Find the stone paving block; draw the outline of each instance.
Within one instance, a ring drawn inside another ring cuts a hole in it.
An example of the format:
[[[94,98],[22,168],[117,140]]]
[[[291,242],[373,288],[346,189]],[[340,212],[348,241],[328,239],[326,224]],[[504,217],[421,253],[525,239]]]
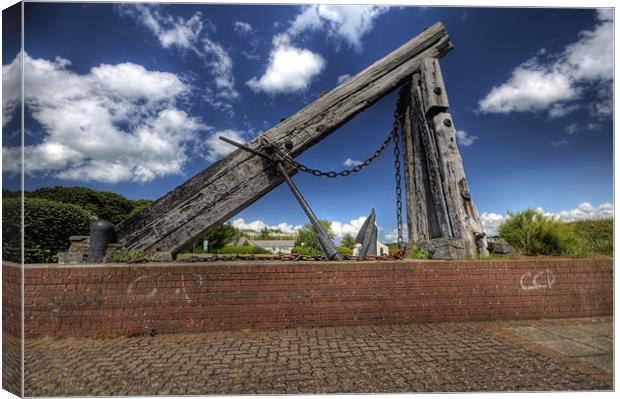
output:
[[[560,337],[571,339],[578,338],[586,337],[590,337],[594,335],[592,331],[588,331],[588,329],[578,325],[545,325],[537,327],[540,329]]]
[[[562,337],[553,332],[542,329],[535,326],[525,326],[521,327],[511,327],[506,329],[511,332],[524,338],[536,341],[551,340],[557,339]]]
[[[557,339],[559,340],[540,341],[540,343],[567,356],[574,357],[588,356],[595,355],[605,354],[605,351],[586,345],[580,343],[569,339]]]
[[[575,339],[576,342],[596,348],[600,350],[605,353],[613,353],[614,347],[614,343],[613,339],[605,337],[587,337],[583,338]]]
[[[579,329],[586,332],[590,336],[600,336],[604,337],[613,338],[613,322],[608,322],[606,323],[602,323],[582,324],[575,327]]]
[[[579,361],[580,360],[600,370],[613,375],[613,354],[603,354],[605,355],[579,357]]]
[[[196,334],[177,334],[107,339],[38,339],[25,341],[26,385],[26,396],[155,395],[181,395],[334,393],[444,392],[498,391],[610,390],[610,383],[549,357],[489,333],[482,323],[439,323],[429,324],[341,327],[334,329],[311,328],[290,330],[236,331]],[[578,343],[572,342],[572,350],[591,361],[605,361],[605,357],[595,358]],[[506,326],[519,327],[512,322]]]

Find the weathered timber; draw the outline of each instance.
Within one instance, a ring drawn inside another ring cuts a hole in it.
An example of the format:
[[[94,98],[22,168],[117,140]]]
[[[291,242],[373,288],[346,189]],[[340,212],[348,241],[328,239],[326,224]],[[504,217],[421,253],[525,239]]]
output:
[[[446,111],[448,109],[449,105],[446,88],[444,84],[438,58],[426,58],[421,65],[421,96],[423,103],[424,115],[428,117],[432,117],[437,113]]]
[[[463,257],[467,255],[488,255],[482,225],[469,190],[456,140],[456,131],[450,113],[438,112],[442,107],[427,108],[428,104],[436,102],[435,95],[425,88],[428,82],[423,81],[424,70],[433,70],[435,83],[443,87],[439,63],[435,60],[423,62],[425,66],[420,73],[413,74],[410,93],[401,92],[401,102],[405,103],[407,111],[403,117],[404,154],[406,183],[407,208],[408,216],[407,221],[410,234],[410,242],[440,242],[454,240],[453,244],[444,247],[450,250],[436,252],[442,257],[447,256]],[[429,72],[425,72],[428,80]],[[456,250],[464,247],[464,251]]]
[[[272,163],[241,150],[236,150],[196,175],[138,213],[116,226],[119,241],[128,249],[141,250],[148,254],[162,254],[166,257],[173,256],[199,236],[212,230],[283,182],[282,178]],[[416,37],[293,115],[278,124],[263,134],[271,143],[280,144],[291,141],[291,155],[297,156],[318,142],[359,113],[407,81],[413,73],[419,71],[421,62],[428,57],[440,58],[453,48],[443,24],[436,23]],[[250,147],[258,148],[258,138],[248,143]],[[287,169],[290,176],[295,170]]]
[[[460,235],[465,241],[467,252],[472,254],[488,255],[485,242],[475,242],[482,233],[482,239],[484,231],[475,205],[471,197],[456,139],[456,130],[451,115],[447,113],[439,113],[433,117],[432,122],[435,131],[438,153],[444,175],[444,182],[446,199],[457,212],[456,217],[461,225],[460,230]]]

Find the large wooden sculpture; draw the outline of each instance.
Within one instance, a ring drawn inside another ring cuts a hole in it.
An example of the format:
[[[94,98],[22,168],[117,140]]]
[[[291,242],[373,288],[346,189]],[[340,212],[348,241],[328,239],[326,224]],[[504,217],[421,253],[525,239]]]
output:
[[[461,160],[454,144],[447,141],[454,138],[454,129],[446,124],[450,117],[444,113],[447,103],[442,81],[440,93],[432,84],[431,92],[420,82],[441,81],[437,60],[451,50],[452,46],[443,24],[436,23],[399,48],[245,145],[258,151],[265,140],[279,147],[286,143],[290,156],[297,156],[324,138],[352,118],[398,87],[408,83],[409,91],[403,100],[410,111],[402,121],[406,143],[410,148],[405,153],[405,162],[408,168],[407,195],[409,222],[410,240],[465,239],[468,254],[474,254],[477,247],[469,245],[471,232],[481,230],[476,227],[477,215],[471,201],[461,206],[456,205],[456,196],[465,194],[466,188]],[[116,226],[117,237],[124,248],[142,251],[157,259],[169,259],[200,236],[212,230],[257,200],[284,181],[282,173],[269,161],[249,151],[238,149],[193,177],[144,209]],[[415,113],[422,109],[425,116],[422,122],[429,130],[418,132],[414,127],[420,118]],[[297,171],[290,163],[282,165],[290,176]],[[431,99],[432,104],[422,104],[419,99]],[[427,163],[418,167],[414,164],[423,160]],[[429,189],[416,187],[430,183]],[[417,204],[416,194],[425,205]],[[431,196],[440,196],[428,203]],[[428,67],[433,65],[437,67],[433,70]],[[431,139],[435,136],[445,139]]]

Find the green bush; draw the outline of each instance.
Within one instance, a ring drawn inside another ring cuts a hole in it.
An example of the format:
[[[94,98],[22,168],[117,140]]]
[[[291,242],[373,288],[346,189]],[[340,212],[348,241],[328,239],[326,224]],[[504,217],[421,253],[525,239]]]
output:
[[[405,256],[405,258],[410,259],[417,259],[424,260],[431,259],[431,255],[425,250],[414,244],[410,248],[407,252]]]
[[[336,248],[340,254],[347,255],[352,255],[352,249],[349,248],[344,246],[340,246]]]
[[[111,262],[122,263],[126,263],[133,260],[139,259],[143,259],[148,260],[148,259],[142,251],[137,251],[122,249],[121,250],[114,252],[111,257]]]
[[[498,234],[519,252],[526,255],[555,255],[575,257],[585,256],[586,252],[585,246],[569,225],[558,220],[551,216],[545,216],[542,212],[530,208],[518,213],[508,212],[509,218],[499,226]]]
[[[127,216],[127,217],[135,215],[151,203],[153,202],[152,200],[142,199],[138,200],[132,201],[133,208]]]
[[[99,218],[107,220],[114,224],[116,224],[128,217],[134,208],[134,202],[118,194],[107,192],[101,192],[83,187],[66,187],[59,186],[51,188],[40,188],[32,192],[25,192],[25,196],[31,198],[40,198],[67,204],[77,205],[99,217]]]
[[[587,251],[592,255],[598,255],[613,256],[613,243],[614,239],[613,234],[613,219],[603,219],[601,220],[588,220],[571,222],[567,224],[572,228],[574,232],[583,242]]]
[[[92,220],[89,213],[79,207],[38,198],[25,198],[24,203],[24,254],[26,263],[57,263],[57,253],[67,250],[70,244],[69,237],[73,235],[88,235]],[[3,200],[3,251],[5,259],[20,262],[20,231],[21,219],[20,214],[21,202],[19,198],[8,198]]]
[[[319,256],[323,255],[321,251],[314,248],[298,246],[296,246],[292,248],[292,254],[302,255],[307,256]]]
[[[221,248],[216,252],[219,254],[272,254],[267,250],[257,246],[229,246]]]

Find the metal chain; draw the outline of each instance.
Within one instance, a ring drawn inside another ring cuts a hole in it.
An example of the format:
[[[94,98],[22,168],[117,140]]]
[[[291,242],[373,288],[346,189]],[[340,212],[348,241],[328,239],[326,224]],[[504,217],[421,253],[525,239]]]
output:
[[[395,172],[396,194],[396,206],[397,228],[397,235],[398,233],[397,243],[400,250],[404,250],[402,211],[402,196],[401,179],[400,142],[400,137],[399,132],[401,128],[402,107],[400,95],[399,98],[396,109],[394,113],[393,128],[392,130],[393,134],[392,136],[394,145],[394,166]]]
[[[294,159],[292,157],[288,152],[284,152],[278,149],[278,152],[284,161],[292,165],[301,171],[319,177],[327,177],[334,178],[339,176],[344,177],[349,175],[352,173],[356,173],[362,170],[378,157],[379,157],[393,139],[399,132],[392,130],[385,139],[377,150],[375,150],[373,154],[364,161],[350,169],[345,169],[339,172],[331,171],[327,172],[312,168],[306,165],[300,163]]]

